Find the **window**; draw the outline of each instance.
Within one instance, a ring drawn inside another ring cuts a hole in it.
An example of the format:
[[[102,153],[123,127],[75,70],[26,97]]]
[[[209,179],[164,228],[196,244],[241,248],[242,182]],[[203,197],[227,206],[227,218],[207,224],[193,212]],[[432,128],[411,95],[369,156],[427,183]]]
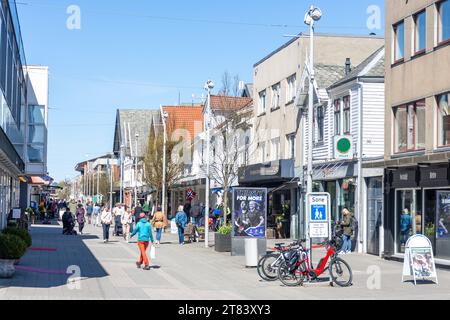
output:
[[[344,134],[350,134],[351,130],[351,115],[350,100],[350,96],[345,96],[343,99],[343,121],[343,130]]]
[[[44,110],[44,106],[40,106],[30,105],[29,108],[29,120],[30,124],[44,124],[45,120]]]
[[[395,124],[395,152],[404,152],[425,149],[425,100],[401,106],[394,108]]]
[[[259,93],[260,103],[260,113],[265,113],[266,111],[266,92],[265,90]]]
[[[271,111],[280,107],[280,99],[281,87],[280,83],[276,84],[277,85],[272,86],[272,90],[271,105]]]
[[[289,159],[294,159],[295,157],[295,146],[296,136],[295,134],[291,134],[286,136],[287,143],[286,144],[287,148],[286,149],[286,158]]]
[[[400,61],[404,58],[404,23],[403,21],[393,26],[394,34],[394,63]]]
[[[450,146],[450,107],[449,103],[450,97],[450,93],[446,93],[441,95],[437,97],[438,117],[438,146]]]
[[[341,133],[340,128],[341,130],[341,99],[337,99],[335,100],[334,101],[334,128],[335,135],[340,135]]]
[[[413,17],[415,26],[414,33],[414,53],[421,53],[425,51],[426,47],[426,11],[421,11],[423,12],[418,13]]]
[[[272,139],[272,143],[271,150],[272,151],[271,158],[272,161],[275,161],[280,159],[280,139],[279,137],[277,138]]]
[[[437,19],[438,26],[437,31],[438,43],[442,43],[447,41],[450,40],[450,0],[446,0],[444,1],[443,1],[438,4]]]
[[[266,146],[265,142],[262,142],[258,145],[260,145],[261,162],[263,163],[266,162]]]
[[[317,137],[316,142],[323,142],[324,134],[324,108],[323,106],[319,106],[316,110],[316,120],[317,128],[316,126]]]
[[[287,79],[287,86],[286,103],[289,103],[294,101],[295,100],[297,87],[296,75],[294,74]]]

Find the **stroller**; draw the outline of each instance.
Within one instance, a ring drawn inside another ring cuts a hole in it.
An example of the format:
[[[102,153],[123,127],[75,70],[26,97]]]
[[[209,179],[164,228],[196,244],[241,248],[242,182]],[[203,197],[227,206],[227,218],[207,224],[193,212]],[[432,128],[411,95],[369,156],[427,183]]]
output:
[[[123,226],[121,222],[121,216],[116,216],[115,218],[114,229],[113,236],[123,236]]]

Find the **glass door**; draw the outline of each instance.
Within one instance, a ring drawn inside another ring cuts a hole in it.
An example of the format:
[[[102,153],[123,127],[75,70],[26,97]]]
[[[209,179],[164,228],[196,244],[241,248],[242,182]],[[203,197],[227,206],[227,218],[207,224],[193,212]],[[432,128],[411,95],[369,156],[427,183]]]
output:
[[[421,190],[409,189],[405,190],[397,190],[396,195],[396,253],[404,253],[407,240],[414,234],[422,232],[422,194]]]
[[[367,193],[368,195],[367,202],[368,200],[367,217],[367,251],[369,254],[378,255],[380,254],[379,245],[380,235],[379,230],[382,222],[383,204],[383,197],[382,180],[381,176],[376,178],[370,178],[368,184],[368,189]]]

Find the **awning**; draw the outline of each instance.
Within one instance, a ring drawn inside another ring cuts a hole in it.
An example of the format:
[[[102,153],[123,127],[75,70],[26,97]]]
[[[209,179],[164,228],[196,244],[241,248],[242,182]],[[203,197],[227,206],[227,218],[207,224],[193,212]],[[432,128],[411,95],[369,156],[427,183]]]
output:
[[[46,175],[41,177],[42,176],[21,175],[23,176],[19,176],[19,180],[24,183],[26,183],[34,185],[41,185],[48,186],[52,184],[54,180],[50,176]]]

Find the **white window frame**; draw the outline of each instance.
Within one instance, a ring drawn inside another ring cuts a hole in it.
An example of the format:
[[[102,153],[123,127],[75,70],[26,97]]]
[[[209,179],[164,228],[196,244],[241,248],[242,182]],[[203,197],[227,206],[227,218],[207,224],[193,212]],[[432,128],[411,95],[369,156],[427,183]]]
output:
[[[295,100],[297,92],[297,76],[295,73],[287,78],[286,95],[286,104],[292,103]]]
[[[294,133],[292,134],[290,134],[286,135],[286,159],[295,159],[296,151],[296,134]]]
[[[264,90],[259,93],[259,107],[260,111],[259,114],[262,114],[266,112],[267,106],[267,99],[266,90]]]
[[[281,95],[281,85],[282,84],[278,83],[274,85],[273,85],[271,89],[272,89],[271,104],[271,110],[274,110],[280,107]]]

